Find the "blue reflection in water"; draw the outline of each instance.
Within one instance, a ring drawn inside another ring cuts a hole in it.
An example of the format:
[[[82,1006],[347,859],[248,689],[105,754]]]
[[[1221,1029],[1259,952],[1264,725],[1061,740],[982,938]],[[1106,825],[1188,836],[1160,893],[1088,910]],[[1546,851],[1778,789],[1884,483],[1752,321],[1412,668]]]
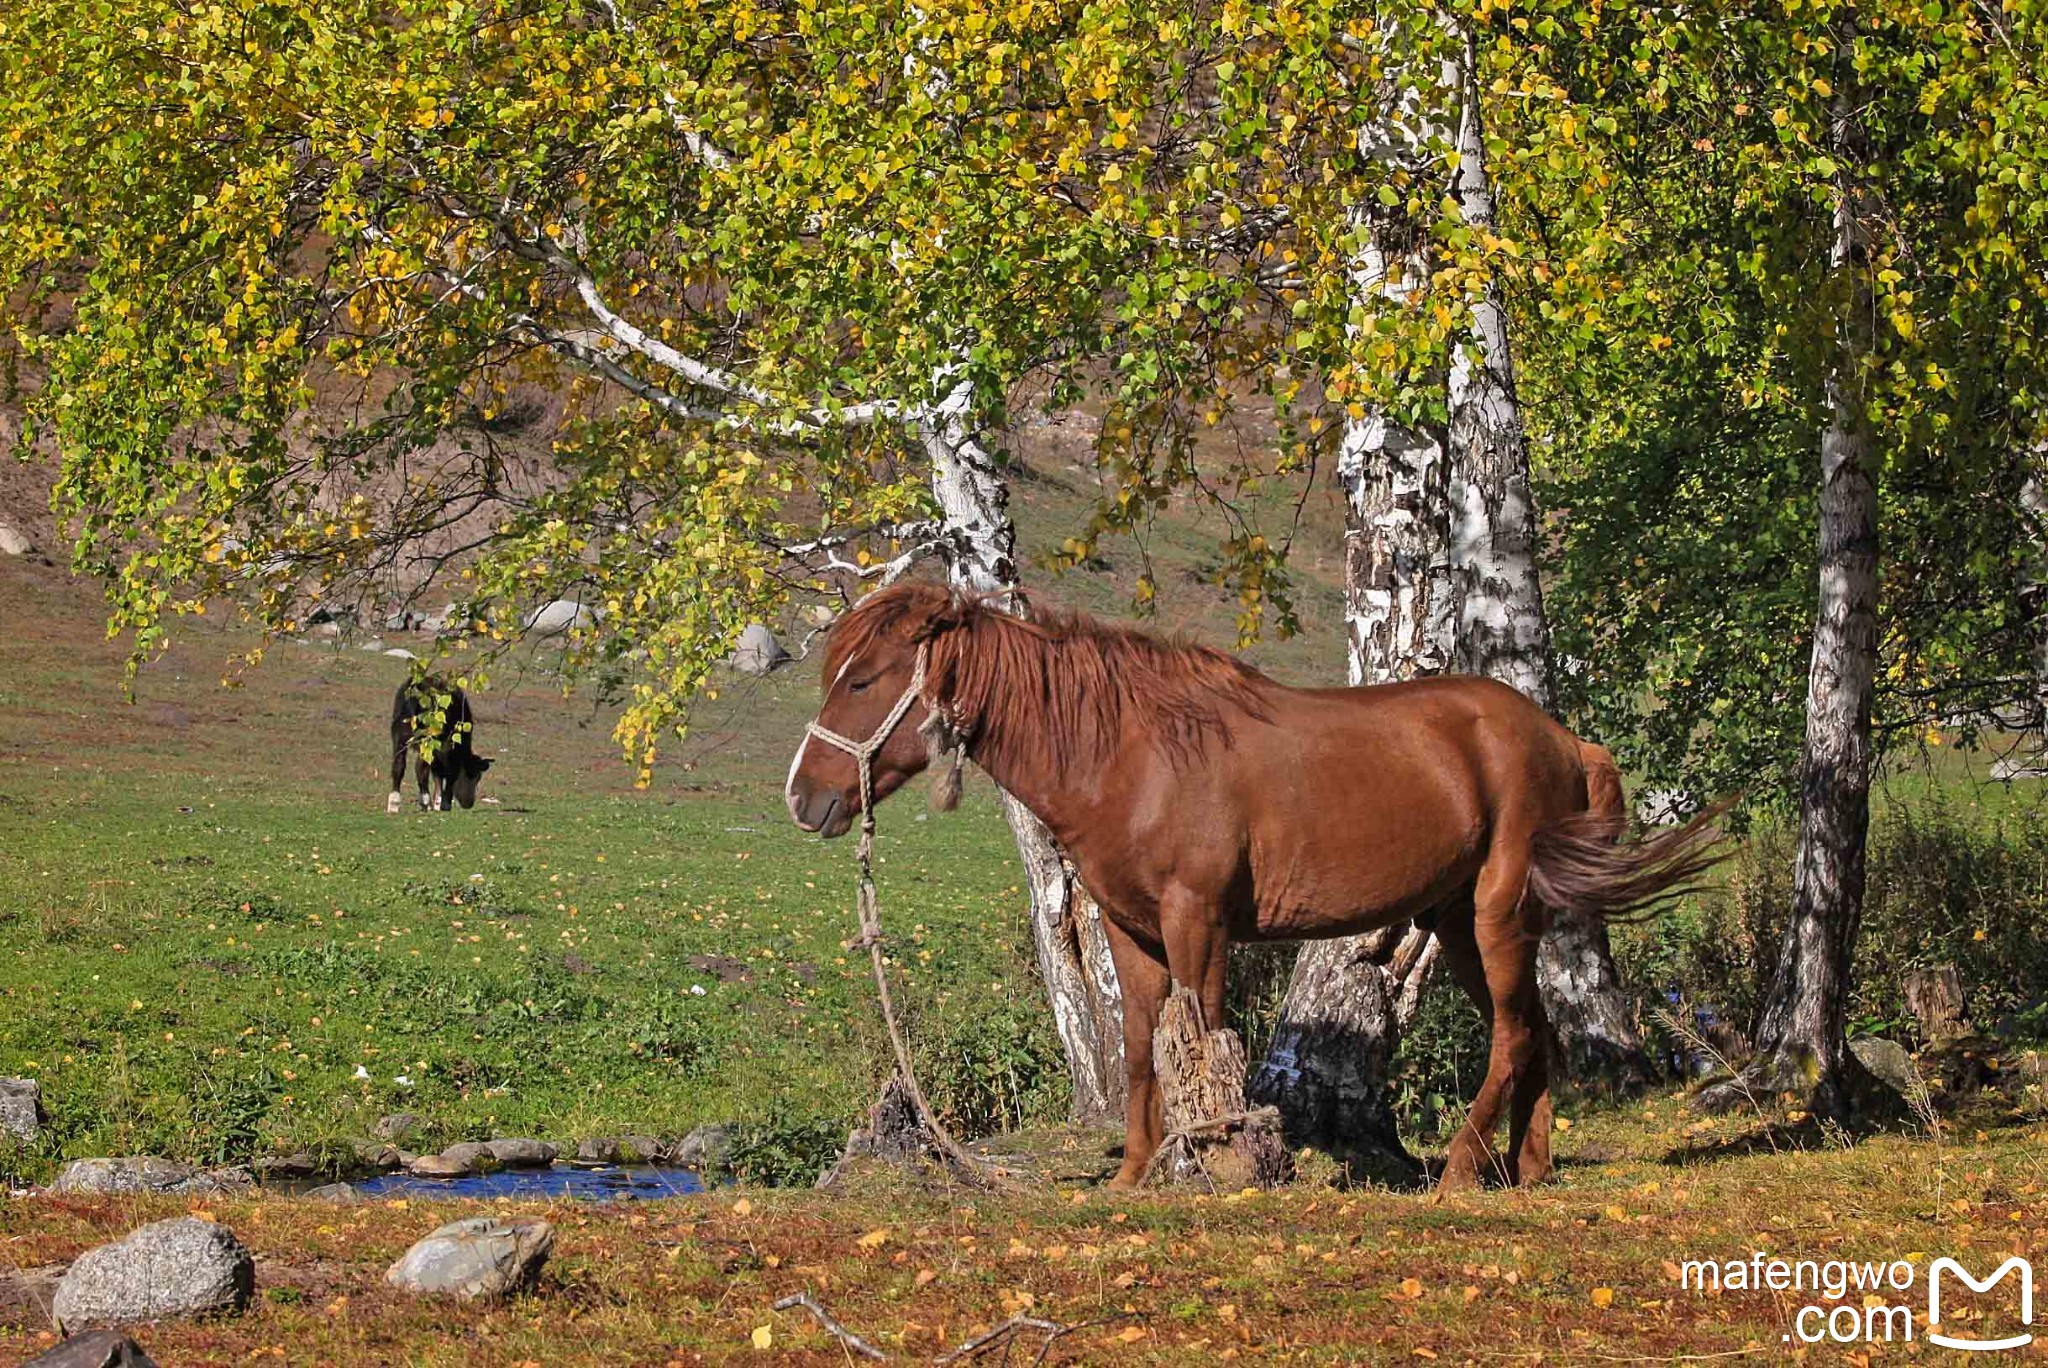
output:
[[[586,1168],[559,1165],[548,1168],[507,1169],[450,1179],[424,1178],[398,1171],[351,1183],[365,1197],[415,1196],[427,1199],[575,1199],[602,1202],[661,1199],[705,1191],[699,1172],[670,1165]]]

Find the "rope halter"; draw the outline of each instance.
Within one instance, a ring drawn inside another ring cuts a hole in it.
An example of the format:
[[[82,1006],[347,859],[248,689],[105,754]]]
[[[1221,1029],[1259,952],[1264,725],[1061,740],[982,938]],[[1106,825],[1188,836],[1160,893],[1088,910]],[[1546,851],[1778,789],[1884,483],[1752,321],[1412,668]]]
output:
[[[927,674],[928,644],[919,644],[913,675],[907,687],[875,732],[864,741],[857,741],[830,730],[814,720],[806,726],[809,735],[853,756],[858,768],[864,847],[874,831],[872,764],[873,757],[881,751],[914,703],[922,699]]]

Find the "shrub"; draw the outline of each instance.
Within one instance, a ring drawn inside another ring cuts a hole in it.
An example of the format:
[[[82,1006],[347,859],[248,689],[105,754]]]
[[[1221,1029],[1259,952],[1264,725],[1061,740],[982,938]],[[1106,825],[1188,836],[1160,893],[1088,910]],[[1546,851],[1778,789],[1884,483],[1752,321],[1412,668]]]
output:
[[[820,1175],[837,1160],[850,1130],[845,1120],[807,1115],[794,1115],[778,1110],[765,1119],[733,1127],[731,1167],[734,1177],[741,1183],[775,1187],[805,1187],[814,1185]]]

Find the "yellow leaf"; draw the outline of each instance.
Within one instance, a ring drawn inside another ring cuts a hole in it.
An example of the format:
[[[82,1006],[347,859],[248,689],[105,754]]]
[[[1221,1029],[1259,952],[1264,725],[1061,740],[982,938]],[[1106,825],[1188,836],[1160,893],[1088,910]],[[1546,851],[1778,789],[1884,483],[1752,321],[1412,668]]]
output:
[[[914,1281],[916,1286],[921,1288],[935,1280],[938,1275],[934,1270],[927,1268],[919,1271],[916,1275]]]
[[[750,1214],[752,1209],[750,1200],[742,1198],[733,1204],[732,1211],[734,1215],[744,1217]]]
[[[1115,1337],[1119,1340],[1126,1343],[1134,1343],[1144,1338],[1146,1334],[1145,1328],[1135,1325],[1126,1328]]]
[[[1573,1124],[1570,1118],[1560,1116],[1555,1119],[1555,1129],[1560,1132],[1565,1132],[1570,1130]]]
[[[856,1242],[858,1246],[864,1249],[874,1249],[885,1243],[888,1238],[889,1232],[885,1227],[870,1232],[858,1238]]]
[[[764,1324],[754,1328],[751,1334],[751,1341],[756,1350],[767,1350],[773,1345],[773,1331],[771,1325]]]
[[[1416,1279],[1411,1277],[1403,1280],[1399,1285],[1399,1292],[1402,1297],[1413,1300],[1420,1297],[1423,1291],[1421,1283]]]
[[[1428,1360],[1435,1360],[1438,1356],[1436,1352],[1424,1347],[1417,1346],[1412,1351],[1414,1356]]]
[[[1592,1290],[1591,1299],[1595,1307],[1606,1308],[1612,1305],[1615,1294],[1611,1287],[1599,1287]]]

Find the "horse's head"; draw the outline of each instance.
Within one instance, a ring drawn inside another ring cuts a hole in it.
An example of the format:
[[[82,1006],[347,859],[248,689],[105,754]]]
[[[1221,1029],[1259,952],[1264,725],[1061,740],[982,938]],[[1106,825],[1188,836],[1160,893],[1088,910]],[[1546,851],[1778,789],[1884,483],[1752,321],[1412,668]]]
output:
[[[483,775],[493,763],[491,759],[465,754],[460,769],[453,779],[453,793],[455,802],[465,810],[472,808],[476,801],[479,784]]]
[[[927,725],[938,681],[930,657],[934,640],[959,622],[961,608],[947,591],[924,585],[901,585],[876,593],[842,618],[833,631],[824,666],[824,701],[814,726],[856,745],[876,744],[871,763],[874,801],[881,801],[926,768],[943,741],[938,728]],[[784,791],[789,812],[798,826],[829,838],[846,834],[862,809],[857,757],[839,745],[808,731],[793,759]],[[918,683],[920,662],[925,662],[926,679]]]

